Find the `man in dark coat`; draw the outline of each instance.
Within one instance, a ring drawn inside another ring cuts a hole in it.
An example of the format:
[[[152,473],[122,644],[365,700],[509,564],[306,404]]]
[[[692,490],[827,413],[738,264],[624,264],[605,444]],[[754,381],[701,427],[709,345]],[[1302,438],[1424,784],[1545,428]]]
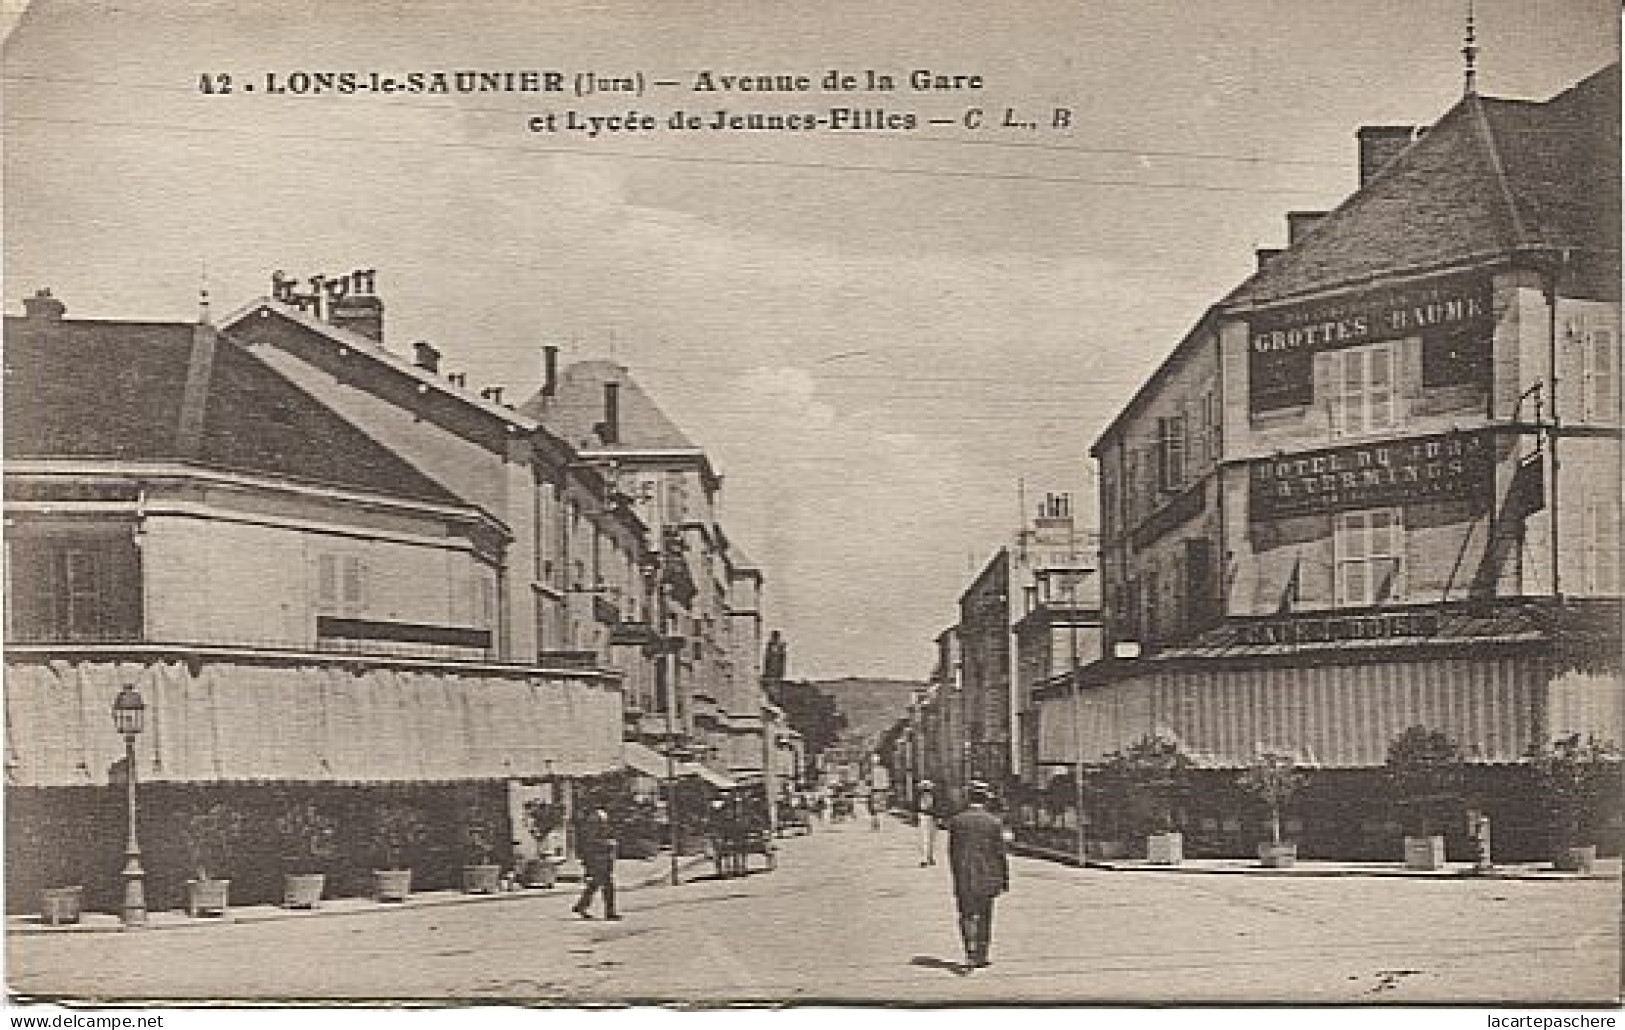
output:
[[[595,893],[602,891],[605,920],[617,920],[621,918],[616,911],[615,888],[613,880],[613,866],[617,845],[607,811],[601,806],[594,806],[582,822],[577,841],[577,850],[584,867],[584,890],[572,911],[586,919],[592,918],[589,909]]]
[[[968,789],[967,808],[949,822],[949,856],[962,936],[969,964],[974,967],[988,967],[994,899],[1008,889],[1008,869],[1005,851],[1004,830],[1001,821],[986,809],[992,791],[981,781],[972,781]]]

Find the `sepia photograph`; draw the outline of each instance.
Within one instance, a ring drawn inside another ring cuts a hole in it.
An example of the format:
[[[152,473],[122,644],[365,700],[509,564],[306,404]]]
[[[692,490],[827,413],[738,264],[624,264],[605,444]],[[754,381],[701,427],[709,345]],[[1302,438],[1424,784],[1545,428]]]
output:
[[[1609,0],[284,0],[3,0],[4,1007],[13,1026],[164,1028],[195,1018],[435,1019],[435,1025],[636,1013],[791,1019],[834,1005],[965,1024],[982,1007],[1058,1025],[1391,1017],[1421,1006],[1489,1011],[1488,1027],[1610,1027],[1621,1004],[1622,856],[1621,9]]]

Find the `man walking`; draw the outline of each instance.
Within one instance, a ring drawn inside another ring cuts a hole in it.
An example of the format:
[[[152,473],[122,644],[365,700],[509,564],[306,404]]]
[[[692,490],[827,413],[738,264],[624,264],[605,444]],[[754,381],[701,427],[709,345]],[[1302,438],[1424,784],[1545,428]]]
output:
[[[916,807],[921,836],[922,856],[920,864],[922,867],[935,865],[935,847],[937,835],[937,801],[933,783],[929,780],[922,780],[919,785]]]
[[[991,797],[991,789],[980,781],[971,781],[968,787],[968,807],[949,823],[949,855],[961,933],[969,965],[973,967],[988,967],[994,899],[1009,888],[1003,825],[986,807]]]
[[[582,822],[578,838],[578,852],[584,868],[584,890],[572,910],[583,919],[594,918],[589,910],[595,894],[601,891],[604,905],[604,919],[609,920],[620,920],[616,907],[613,867],[617,843],[614,837],[607,811],[600,805],[594,805]]]

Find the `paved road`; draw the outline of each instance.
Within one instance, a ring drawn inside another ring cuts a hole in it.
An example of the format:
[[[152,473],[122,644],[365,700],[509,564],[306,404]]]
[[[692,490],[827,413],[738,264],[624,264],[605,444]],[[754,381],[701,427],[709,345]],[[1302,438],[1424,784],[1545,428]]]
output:
[[[1448,881],[1382,878],[1311,878],[1076,870],[1035,860],[1014,859],[1012,892],[999,902],[992,969],[962,970],[946,869],[918,867],[911,829],[892,822],[876,833],[859,821],[787,841],[778,872],[625,892],[623,923],[579,922],[562,892],[467,905],[122,934],[33,935],[9,940],[9,987],[29,994],[177,999],[233,997],[730,1001],[759,1000],[1151,1002],[1609,1002],[1618,997],[1620,885],[1616,882]]]

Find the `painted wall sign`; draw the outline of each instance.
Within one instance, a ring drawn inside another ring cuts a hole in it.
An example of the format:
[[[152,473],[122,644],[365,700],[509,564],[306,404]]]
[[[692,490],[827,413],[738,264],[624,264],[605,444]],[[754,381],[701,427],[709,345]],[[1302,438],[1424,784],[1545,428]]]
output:
[[[1260,313],[1249,321],[1249,399],[1253,412],[1313,403],[1313,357],[1314,353],[1410,336],[1450,333],[1488,354],[1493,327],[1490,277],[1477,274],[1430,280],[1422,284],[1371,291],[1355,297],[1312,302]]]
[[[1493,487],[1493,449],[1490,435],[1480,432],[1443,434],[1313,451],[1253,461],[1249,473],[1249,522],[1261,522],[1293,516],[1448,499],[1475,498],[1487,503]]]
[[[1401,611],[1341,615],[1297,616],[1246,623],[1237,627],[1236,639],[1238,643],[1256,645],[1318,643],[1351,640],[1365,640],[1433,636],[1439,632],[1440,620],[1437,612]]]

